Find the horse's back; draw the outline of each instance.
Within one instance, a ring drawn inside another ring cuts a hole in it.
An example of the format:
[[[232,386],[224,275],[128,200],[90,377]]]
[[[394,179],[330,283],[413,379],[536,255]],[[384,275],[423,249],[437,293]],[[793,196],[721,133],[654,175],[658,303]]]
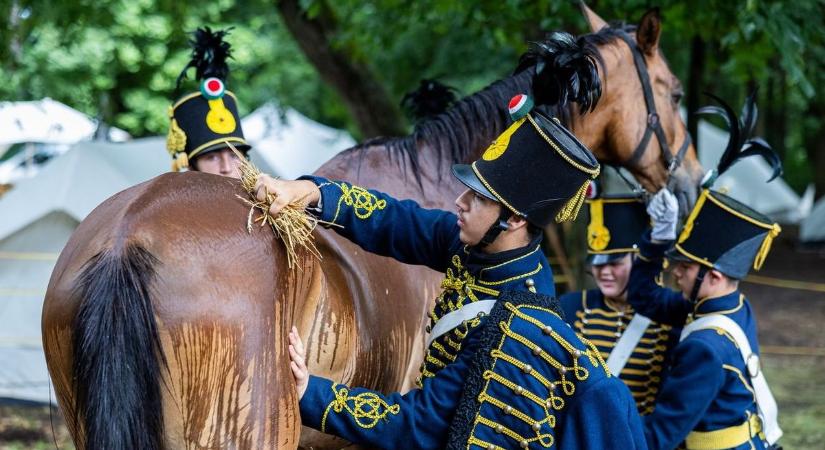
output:
[[[285,260],[282,248],[269,230],[254,225],[252,233],[246,232],[248,206],[235,195],[243,193],[237,180],[194,172],[182,174],[165,174],[116,194],[100,205],[80,224],[60,256],[51,279],[43,311],[44,348],[59,400],[69,417],[75,411],[72,337],[84,299],[79,288],[96,258],[125,259],[137,248],[153,258],[152,276],[147,286],[155,319],[165,364],[157,381],[162,388],[164,441],[169,449],[193,446],[206,448],[265,448],[296,447],[299,432],[296,401],[289,365],[276,363],[286,357],[286,344],[282,338],[291,322],[295,292],[287,269],[278,265]]]

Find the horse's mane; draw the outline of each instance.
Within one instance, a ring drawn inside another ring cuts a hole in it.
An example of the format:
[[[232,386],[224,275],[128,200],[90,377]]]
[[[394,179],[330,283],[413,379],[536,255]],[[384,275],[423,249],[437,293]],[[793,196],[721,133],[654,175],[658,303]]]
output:
[[[438,172],[440,177],[442,163],[447,155],[452,163],[466,162],[476,150],[489,144],[501,130],[511,122],[506,106],[515,94],[530,92],[535,72],[535,66],[529,68],[519,67],[511,76],[494,82],[480,91],[461,99],[443,113],[416,124],[411,134],[401,137],[379,137],[368,140],[345,151],[357,152],[367,148],[379,146],[385,147],[390,160],[397,159],[402,171],[406,174],[406,164],[409,160],[413,175],[420,182],[419,148],[430,147],[439,161]],[[611,43],[623,33],[635,33],[636,26],[617,22],[594,33],[579,36],[579,44],[596,47]],[[543,111],[553,117],[557,117],[564,125],[569,125],[572,111],[572,103],[563,103],[556,105],[541,105]],[[606,68],[600,56],[596,51],[598,63],[606,77]],[[528,54],[521,58],[522,65]]]

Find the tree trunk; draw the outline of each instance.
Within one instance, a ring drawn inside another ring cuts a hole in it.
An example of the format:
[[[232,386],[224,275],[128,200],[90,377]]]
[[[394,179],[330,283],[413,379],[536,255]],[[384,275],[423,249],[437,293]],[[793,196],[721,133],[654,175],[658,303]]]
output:
[[[761,96],[764,101],[759,103],[760,108],[763,104],[766,112],[764,116],[764,135],[767,141],[777,153],[784,162],[787,155],[785,144],[785,137],[788,134],[787,119],[788,114],[786,96],[786,82],[784,70],[779,70],[771,73],[768,79],[768,87],[766,95]],[[780,63],[776,57],[771,67],[779,67]]]
[[[392,101],[383,87],[366,64],[355,61],[346,51],[333,45],[332,38],[336,33],[338,25],[325,1],[319,0],[319,13],[314,17],[310,18],[301,6],[299,0],[277,0],[276,6],[287,28],[306,56],[319,73],[324,82],[334,89],[343,101],[355,122],[363,138],[382,136],[396,136],[406,134],[406,128],[401,114],[396,102]]]
[[[698,122],[699,118],[693,113],[700,108],[700,94],[702,89],[703,79],[703,69],[705,65],[705,51],[703,39],[698,35],[694,35],[691,41],[691,46],[690,63],[687,84],[686,100],[687,116],[687,125],[688,131],[698,152]]]
[[[813,174],[813,180],[817,197],[822,197],[825,193],[825,126],[820,121],[817,128],[808,133],[805,140],[805,148],[810,166]],[[806,113],[806,117],[825,117],[825,102],[818,98],[812,98]]]

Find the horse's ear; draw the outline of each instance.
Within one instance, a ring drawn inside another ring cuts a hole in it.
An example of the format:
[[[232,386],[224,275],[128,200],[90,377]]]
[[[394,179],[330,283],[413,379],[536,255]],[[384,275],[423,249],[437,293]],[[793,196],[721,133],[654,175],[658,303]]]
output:
[[[608,26],[607,22],[605,21],[587,6],[584,1],[580,1],[580,7],[583,13],[589,24],[590,28],[593,33],[597,32],[603,28]]]
[[[658,49],[658,44],[661,31],[661,22],[659,8],[653,8],[645,13],[641,20],[637,29],[636,36],[638,46],[644,53],[650,56],[654,55]]]

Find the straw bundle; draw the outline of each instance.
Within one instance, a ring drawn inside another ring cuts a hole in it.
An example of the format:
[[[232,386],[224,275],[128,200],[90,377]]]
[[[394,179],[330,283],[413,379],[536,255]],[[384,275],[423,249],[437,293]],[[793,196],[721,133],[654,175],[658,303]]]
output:
[[[269,211],[270,207],[276,198],[275,194],[267,193],[265,201],[259,201],[255,195],[255,187],[261,171],[241,154],[231,143],[227,142],[229,146],[242,162],[240,169],[242,187],[248,193],[249,199],[238,195],[250,208],[247,219],[247,231],[251,233],[253,224],[259,221],[261,227],[269,225],[277,237],[284,243],[287,255],[288,268],[293,269],[300,266],[296,264],[298,257],[298,248],[302,248],[320,260],[321,256],[314,243],[313,231],[319,222],[319,220],[305,211],[306,205],[300,202],[291,203],[286,206],[274,217]],[[261,215],[253,219],[255,210],[260,210]]]

